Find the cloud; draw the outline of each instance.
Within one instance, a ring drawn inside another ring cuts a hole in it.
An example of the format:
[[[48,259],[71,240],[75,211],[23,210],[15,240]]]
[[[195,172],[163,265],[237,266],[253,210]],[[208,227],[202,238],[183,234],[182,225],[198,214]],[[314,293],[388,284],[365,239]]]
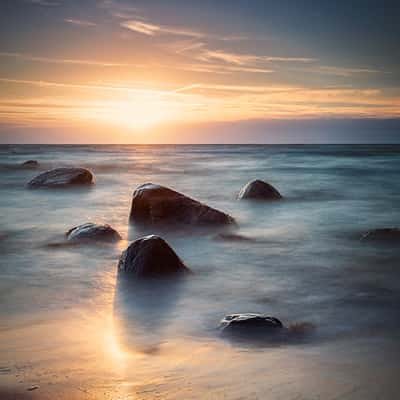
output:
[[[137,7],[131,5],[118,3],[112,0],[98,0],[98,7],[108,10],[113,17],[124,19],[133,19],[137,18],[138,11]]]
[[[132,31],[146,35],[153,36],[157,34],[165,34],[181,36],[193,37],[200,38],[206,36],[204,33],[182,28],[178,28],[174,27],[159,25],[139,20],[128,20],[120,23],[121,26]]]
[[[171,68],[178,70],[182,70],[196,72],[201,72],[219,74],[230,74],[238,72],[263,74],[276,72],[274,69],[267,68],[263,68],[240,66],[221,65],[203,64],[177,64]]]
[[[204,47],[205,43],[197,41],[191,39],[189,40],[185,40],[173,42],[167,45],[167,47],[175,53],[180,54],[188,52],[193,52],[193,51]]]
[[[252,85],[240,85],[218,84],[198,83],[183,87],[174,91],[179,92],[188,92],[197,89],[201,89],[231,92],[252,93],[285,93],[292,92],[305,89],[304,88],[295,86],[274,86]]]
[[[297,57],[285,57],[265,56],[261,56],[260,59],[265,61],[272,62],[292,62],[307,63],[311,63],[316,62],[319,60],[315,58]]]
[[[319,59],[306,57],[289,57],[248,54],[230,51],[209,49],[204,41],[188,40],[182,40],[167,45],[167,47],[175,53],[184,55],[198,61],[204,62],[202,69],[207,67],[215,69],[217,73],[217,69],[228,69],[232,72],[242,72],[269,73],[275,71],[271,66],[275,63],[316,63]]]
[[[36,5],[45,6],[57,6],[61,5],[61,3],[60,1],[52,0],[25,0],[28,2]]]
[[[312,72],[316,72],[320,73],[346,77],[351,76],[355,74],[363,74],[388,73],[383,71],[374,69],[362,68],[350,68],[331,66],[326,66],[322,65],[317,68],[313,69]]]
[[[318,61],[318,60],[314,58],[296,57],[286,57],[264,56],[238,53],[228,52],[221,50],[203,50],[196,58],[202,61],[208,61],[217,60],[222,61],[228,63],[239,65],[246,65],[253,64],[259,62],[289,62],[312,63]]]
[[[0,57],[14,58],[34,62],[56,64],[65,64],[89,66],[110,68],[113,67],[145,68],[154,67],[162,69],[171,69],[196,72],[223,74],[229,74],[237,72],[256,73],[268,73],[275,72],[271,69],[263,68],[258,68],[222,65],[201,64],[197,63],[187,64],[182,63],[170,64],[159,64],[149,65],[100,61],[77,59],[70,59],[56,58],[20,53],[4,52],[0,52]]]
[[[101,7],[109,10],[111,15],[116,18],[123,21],[119,22],[121,27],[143,35],[152,36],[164,34],[171,35],[189,37],[195,37],[197,38],[210,36],[204,32],[197,31],[184,27],[178,27],[151,22],[144,18],[137,7],[126,4],[122,4],[112,0],[104,0],[98,5]],[[225,40],[230,40],[227,36]]]
[[[353,68],[333,66],[321,65],[314,65],[316,66],[302,67],[293,67],[287,68],[292,71],[310,73],[315,74],[328,75],[342,77],[352,77],[356,75],[375,74],[390,74],[390,72],[386,71],[368,68]]]
[[[96,61],[92,60],[72,59],[52,58],[48,57],[36,56],[28,54],[21,53],[5,52],[0,52],[0,57],[5,57],[16,58],[29,61],[40,62],[44,63],[65,64],[87,65],[90,66],[113,67],[130,66],[134,65],[120,63],[108,62]]]
[[[306,87],[284,86],[195,83],[177,87],[171,90],[161,90],[121,85],[108,85],[54,82],[0,78],[0,82],[7,84],[32,85],[49,91],[36,91],[36,95],[43,92],[35,99],[30,99],[28,95],[22,99],[0,99],[0,114],[4,120],[14,124],[29,123],[40,123],[52,120],[72,122],[83,121],[102,122],[130,126],[138,120],[146,121],[143,115],[150,111],[159,110],[160,121],[189,121],[193,122],[204,121],[237,121],[243,119],[278,118],[373,117],[400,117],[400,98],[398,90],[391,93],[384,89],[355,89],[332,87],[314,89]],[[113,91],[114,95],[110,97],[106,91]],[[82,96],[70,91],[79,91]],[[132,109],[137,113],[132,117]]]
[[[217,50],[204,50],[200,54],[196,56],[197,59],[203,61],[214,61],[216,60],[238,65],[246,65],[250,63],[257,61],[257,57],[252,55],[248,55],[235,53],[230,53],[225,51]]]
[[[296,57],[283,57],[247,54],[235,52],[230,52],[222,50],[209,50],[205,42],[192,39],[173,42],[163,47],[176,54],[183,55],[197,62],[185,64],[177,64],[177,69],[179,69],[196,72],[210,72],[220,74],[224,74],[237,72],[254,73],[268,73],[275,72],[277,68],[273,68],[273,63],[314,63],[318,61],[316,58]]]
[[[138,33],[150,36],[161,35],[172,35],[198,39],[203,38],[213,39],[215,40],[229,42],[248,40],[250,39],[246,36],[236,35],[218,35],[205,32],[184,27],[176,27],[148,22],[145,18],[136,16],[137,17],[128,19],[126,14],[119,12],[113,12],[112,15],[119,18],[127,20],[120,23],[121,28],[122,27]]]
[[[88,27],[95,26],[96,26],[96,23],[84,20],[72,19],[64,19],[65,22],[75,25]]]
[[[204,42],[198,42],[190,41],[188,42],[179,42],[172,46],[177,54],[184,54],[195,60],[202,62],[206,64],[194,64],[191,70],[220,73],[237,72],[260,73],[270,73],[284,68],[286,71],[299,71],[307,73],[313,73],[344,77],[350,77],[359,74],[376,74],[383,73],[388,74],[389,72],[370,68],[353,68],[323,65],[319,65],[320,59],[308,57],[278,56],[260,55],[226,51],[221,49],[216,50],[208,49]],[[288,64],[278,68],[275,64]],[[303,66],[298,65],[303,63]]]
[[[132,21],[126,21],[121,23],[122,28],[123,27],[141,34],[153,36],[154,34],[160,30],[159,26],[144,22],[131,20]]]
[[[69,83],[50,81],[34,80],[20,79],[0,78],[1,83],[29,85],[41,87],[58,88],[91,90],[112,91],[153,95],[174,95],[174,90],[158,90],[146,88],[141,88],[129,86],[103,85],[101,84]]]

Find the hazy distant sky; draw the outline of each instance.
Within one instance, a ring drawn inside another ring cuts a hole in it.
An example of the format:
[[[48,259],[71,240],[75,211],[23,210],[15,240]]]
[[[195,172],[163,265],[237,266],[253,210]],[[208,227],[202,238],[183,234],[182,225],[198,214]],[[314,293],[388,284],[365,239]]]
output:
[[[323,120],[327,127],[331,121],[383,119],[391,120],[391,141],[395,140],[400,113],[400,1],[348,1],[185,0],[0,0],[0,141],[7,142],[196,142],[252,142],[289,141],[285,132],[279,140],[279,131],[297,128],[294,120]],[[323,139],[306,133],[307,121],[302,121],[295,141],[329,141],[329,131],[321,132]],[[366,133],[365,141],[379,141],[379,137]],[[361,131],[354,135],[354,140],[363,141]],[[351,129],[342,138],[351,142]],[[379,132],[375,120],[370,123]],[[280,128],[271,133],[271,126]]]

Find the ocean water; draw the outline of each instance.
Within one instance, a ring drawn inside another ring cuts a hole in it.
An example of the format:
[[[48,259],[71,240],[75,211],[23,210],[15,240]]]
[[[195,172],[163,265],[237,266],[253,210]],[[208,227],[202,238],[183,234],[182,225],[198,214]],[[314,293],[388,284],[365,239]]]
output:
[[[371,229],[400,226],[400,145],[303,145],[299,146],[223,145],[170,146],[100,145],[74,146],[10,145],[0,147],[0,395],[4,397],[86,399],[100,398],[115,399],[388,399],[398,398],[400,319],[400,249],[398,245],[360,241],[361,234]],[[238,224],[233,232],[250,240],[221,240],[216,229],[150,230],[146,232],[128,224],[131,197],[134,188],[146,181],[166,185],[234,216]],[[116,275],[119,254],[132,241],[146,233],[161,234],[195,273],[179,284],[138,287],[122,284]],[[303,341],[274,344],[229,341],[219,336],[218,323],[227,313],[260,312],[278,317],[284,324],[311,323],[314,329]],[[24,185],[39,172],[58,166],[88,167],[96,176],[95,186],[88,188],[29,190]],[[63,246],[64,234],[71,227],[89,221],[108,223],[121,233],[124,240],[115,245]],[[263,179],[275,186],[285,198],[281,201],[263,203],[236,200],[240,187],[253,179]],[[22,169],[19,164],[29,159],[39,160],[40,168]]]

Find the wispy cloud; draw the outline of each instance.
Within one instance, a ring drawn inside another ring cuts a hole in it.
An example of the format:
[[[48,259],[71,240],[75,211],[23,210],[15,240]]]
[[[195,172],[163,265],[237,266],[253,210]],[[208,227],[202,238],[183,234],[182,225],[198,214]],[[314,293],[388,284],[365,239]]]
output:
[[[73,19],[64,19],[64,21],[70,24],[76,25],[79,26],[89,27],[96,26],[96,23],[85,20]]]
[[[194,91],[197,89],[207,90],[224,91],[229,92],[252,93],[285,93],[292,92],[305,89],[303,87],[291,86],[279,86],[251,85],[217,84],[201,83],[197,83],[195,84],[189,85],[181,88],[175,91],[184,92]]]
[[[344,67],[324,65],[320,65],[316,65],[306,66],[292,66],[288,67],[288,71],[292,71],[297,73],[300,72],[308,74],[314,74],[331,76],[336,77],[350,78],[357,75],[382,74],[391,74],[391,72],[371,68],[353,67]]]
[[[222,61],[228,63],[239,65],[246,65],[253,64],[259,62],[293,62],[310,63],[318,61],[318,60],[314,58],[296,57],[280,57],[260,55],[246,54],[239,53],[229,52],[222,50],[211,50],[205,49],[196,56],[196,58],[202,61],[213,61],[217,60]]]
[[[64,64],[102,67],[147,68],[171,69],[196,72],[220,74],[229,74],[237,72],[256,73],[270,73],[274,70],[265,68],[257,68],[236,66],[203,64],[199,63],[186,64],[182,63],[164,64],[152,64],[154,65],[126,63],[101,61],[77,59],[73,59],[55,58],[21,53],[7,52],[0,52],[0,57],[14,58],[34,62],[54,64]]]
[[[224,74],[237,72],[252,73],[268,73],[275,72],[278,67],[273,64],[292,63],[315,63],[319,61],[315,58],[297,57],[284,57],[249,54],[220,50],[212,50],[208,48],[206,42],[193,39],[176,41],[162,46],[170,51],[176,54],[185,56],[193,62],[182,64],[177,64],[177,69],[199,72],[210,72],[220,74]]]
[[[400,117],[400,99],[398,90],[391,93],[384,89],[355,89],[344,87],[309,88],[298,86],[284,86],[196,83],[180,86],[167,90],[140,87],[139,82],[136,88],[134,83],[117,85],[113,84],[68,83],[53,81],[42,81],[0,78],[0,84],[32,85],[42,90],[34,92],[40,96],[32,99],[28,96],[22,99],[0,99],[0,115],[2,119],[14,124],[29,123],[41,123],[53,120],[58,123],[76,121],[89,121],[135,126],[139,120],[145,125],[147,112],[152,115],[157,112],[157,121],[236,121],[242,119],[263,118],[368,117]],[[112,97],[105,91],[113,91]],[[28,87],[27,93],[33,93]]]
[[[339,76],[347,77],[351,76],[355,74],[366,74],[387,73],[385,71],[367,68],[350,68],[333,66],[329,66],[321,65],[316,68],[312,69],[312,72],[316,72],[325,74],[329,74]]]
[[[162,25],[157,25],[152,23],[146,22],[139,20],[128,20],[120,23],[121,26],[137,33],[146,35],[153,36],[157,34],[165,34],[181,36],[193,37],[200,38],[206,36],[206,33],[199,32],[192,30],[183,28],[166,26]]]
[[[276,71],[270,68],[238,66],[208,64],[194,63],[191,64],[176,64],[172,66],[163,66],[166,68],[179,70],[186,71],[199,72],[217,74],[230,74],[244,72],[242,73],[247,73],[268,74]]]
[[[203,61],[216,61],[216,60],[238,65],[247,65],[256,61],[257,61],[257,57],[252,55],[248,55],[223,51],[219,50],[203,50],[200,54],[196,56],[196,59]]]
[[[4,78],[0,78],[0,82],[4,83],[25,85],[29,85],[41,87],[58,88],[91,90],[112,91],[131,93],[147,94],[168,95],[173,95],[176,93],[175,90],[160,90],[148,88],[144,88],[129,86],[107,85],[100,84],[74,83],[68,83],[52,81],[36,80],[16,79]]]
[[[207,48],[207,45],[203,42],[191,40],[192,41],[183,41],[170,45],[170,48],[175,49],[175,53],[180,54],[184,54],[194,60],[200,61],[205,64],[194,64],[191,70],[220,73],[238,72],[259,73],[268,73],[284,69],[290,71],[337,76],[342,77],[350,77],[361,74],[388,74],[389,72],[371,68],[330,66],[328,65],[321,65],[319,59],[311,57],[275,56],[251,54],[221,50],[222,49],[215,50]]]
[[[121,26],[141,34],[148,35],[152,36],[160,30],[160,27],[156,25],[139,21],[128,21],[121,23]]]
[[[60,1],[52,0],[26,0],[27,2],[38,5],[43,6],[57,6],[61,5],[61,3]]]
[[[128,64],[109,62],[98,61],[92,60],[72,59],[56,58],[37,56],[22,53],[4,52],[0,52],[0,57],[4,57],[15,58],[24,60],[44,63],[65,64],[71,64],[82,65],[95,66],[108,67],[133,66]]]
[[[98,0],[98,6],[109,11],[112,16],[117,18],[124,19],[133,19],[137,18],[139,11],[136,6],[133,6],[129,4],[122,3],[116,2],[113,0]]]

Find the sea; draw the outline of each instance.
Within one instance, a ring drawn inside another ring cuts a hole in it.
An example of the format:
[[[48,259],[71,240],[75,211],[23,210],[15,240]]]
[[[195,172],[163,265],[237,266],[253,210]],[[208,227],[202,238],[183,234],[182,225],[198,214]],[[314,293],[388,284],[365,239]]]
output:
[[[399,399],[400,347],[400,244],[360,240],[366,232],[377,228],[400,227],[400,145],[0,145],[0,399],[283,399],[288,400]],[[238,223],[226,234],[216,229],[137,227],[128,223],[133,190],[146,182],[164,185],[232,215]],[[193,273],[181,282],[132,285],[120,282],[116,268],[121,253],[133,240],[148,234],[158,234],[166,240]],[[285,326],[311,326],[300,340],[273,342],[235,341],[220,334],[219,323],[224,316],[233,313],[261,313],[279,318]],[[46,170],[65,166],[77,166],[90,169],[95,176],[95,184],[85,188],[29,189],[26,185],[33,177]],[[65,239],[65,231],[84,222],[109,223],[124,239],[115,244],[69,245]],[[238,191],[253,179],[261,179],[273,185],[283,196],[283,200],[267,202],[238,200]],[[38,168],[25,168],[20,165],[31,158],[38,161]]]

